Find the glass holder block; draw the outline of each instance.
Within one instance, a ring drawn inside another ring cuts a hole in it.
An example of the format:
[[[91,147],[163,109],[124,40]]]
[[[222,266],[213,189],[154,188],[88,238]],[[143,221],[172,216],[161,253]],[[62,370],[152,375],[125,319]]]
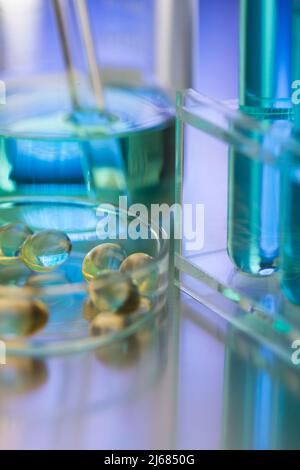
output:
[[[250,117],[239,110],[236,101],[221,102],[215,101],[192,90],[187,90],[177,94],[177,115],[176,198],[175,227],[180,234],[175,242],[175,253],[176,283],[182,290],[219,315],[227,320],[229,324],[248,334],[289,363],[293,363],[293,354],[300,345],[300,300],[297,296],[300,285],[300,258],[297,253],[300,242],[300,226],[294,216],[297,192],[300,187],[299,176],[300,146],[293,136],[292,109],[272,110],[272,117],[262,119],[258,116]],[[294,263],[291,269],[286,261],[284,253],[292,251]],[[287,280],[291,278],[296,297],[291,297]]]

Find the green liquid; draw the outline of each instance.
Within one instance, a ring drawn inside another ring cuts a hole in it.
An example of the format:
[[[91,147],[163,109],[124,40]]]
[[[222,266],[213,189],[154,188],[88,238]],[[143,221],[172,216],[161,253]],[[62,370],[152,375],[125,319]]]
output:
[[[290,109],[290,57],[291,5],[289,0],[241,0],[240,17],[240,105],[243,112],[262,122],[284,126],[291,119],[292,113]],[[279,230],[280,178],[279,170],[243,155],[231,151],[229,163],[229,202],[228,225],[228,252],[235,265],[246,273],[254,275],[267,275],[277,269],[279,253]],[[246,136],[266,146],[272,151],[272,146],[276,149],[275,141],[261,142],[259,136],[250,133]]]
[[[282,239],[283,241],[281,253],[281,282],[283,291],[288,299],[295,304],[300,304],[300,212],[299,208],[300,194],[299,164],[291,162],[290,168],[284,176],[282,196]]]
[[[243,155],[231,151],[229,162],[229,182],[228,237],[228,253],[236,267],[249,274],[258,275],[268,275],[277,269],[279,253],[279,229],[280,207],[280,169],[267,165]],[[281,126],[287,131],[287,122],[291,116],[291,112],[287,109],[270,109],[255,116],[268,123],[276,121],[276,125]],[[268,141],[267,145],[272,148],[272,143]],[[255,135],[249,137],[256,139]],[[267,143],[261,142],[261,146]]]
[[[281,235],[282,239],[281,262],[281,284],[283,291],[288,299],[295,304],[300,304],[300,212],[299,208],[300,194],[300,173],[299,156],[289,153],[286,157],[286,162],[284,174],[282,193],[282,214]],[[293,79],[300,80],[300,3],[295,1],[293,15]],[[300,105],[294,105],[295,122],[293,134],[300,144]]]
[[[62,110],[51,107],[51,96],[37,94],[31,97],[35,107],[32,111],[29,105],[31,101],[27,99],[28,107],[24,109],[24,100],[16,98],[18,112],[14,112],[14,105],[0,113],[0,196],[7,197],[24,195],[43,196],[47,195],[88,197],[92,199],[115,203],[120,194],[126,194],[160,185],[174,158],[174,111],[168,100],[160,91],[145,89],[140,90],[112,88],[106,90],[106,98],[111,119],[100,119],[96,111],[80,110],[72,114],[64,111],[65,106],[62,102]]]

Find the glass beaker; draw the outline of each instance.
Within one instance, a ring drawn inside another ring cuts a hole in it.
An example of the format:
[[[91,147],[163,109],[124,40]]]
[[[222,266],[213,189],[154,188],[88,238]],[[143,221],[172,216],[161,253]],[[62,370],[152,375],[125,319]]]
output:
[[[154,77],[165,75],[155,68],[155,50],[159,35],[157,16],[163,14],[155,1],[135,2],[87,2],[99,63],[104,63],[103,70],[106,107],[111,117],[107,122],[94,122],[94,116],[77,115],[72,108],[64,70],[64,65],[51,1],[28,0],[25,11],[19,1],[11,2],[4,0],[0,3],[0,36],[3,52],[0,68],[0,78],[6,87],[6,104],[0,107],[1,158],[3,162],[0,189],[4,196],[28,194],[79,196],[114,202],[119,194],[135,193],[141,190],[138,197],[143,197],[148,188],[159,190],[174,173],[174,107],[168,93],[158,86],[162,82]],[[65,1],[67,12],[78,93],[81,108],[87,109],[94,105],[74,17],[73,2]],[[140,19],[149,13],[146,39],[139,41],[146,47],[139,46],[139,80],[133,78],[129,52],[117,39],[127,37],[120,27],[118,17],[124,9],[132,25],[131,40],[142,32],[137,28]],[[16,22],[21,33],[26,33],[26,40],[21,41],[10,33],[12,24]],[[172,22],[178,15],[177,1],[171,3]],[[115,53],[110,55],[112,62],[107,64],[107,46],[108,42]],[[173,35],[161,37],[160,43],[171,44]],[[170,77],[169,71],[171,64],[166,64],[164,72]],[[189,29],[184,21],[183,37]],[[110,32],[110,28],[117,32],[116,39]],[[176,86],[177,81],[174,73],[172,84]],[[183,50],[181,55],[187,60],[187,56]],[[123,62],[119,63],[121,50]],[[172,86],[166,80],[163,85]]]
[[[49,331],[43,329],[44,339],[36,335],[32,340],[37,346],[36,355],[44,354],[39,345],[50,346],[50,353],[66,352],[64,345],[57,346],[56,340],[63,331],[62,343],[71,339],[67,346],[68,351],[87,345],[94,343],[89,336],[87,323],[82,323],[82,306],[88,287],[82,276],[82,262],[88,251],[102,242],[97,233],[98,222],[97,207],[100,202],[116,203],[120,194],[131,196],[133,190],[157,187],[166,168],[165,162],[173,160],[174,105],[166,93],[154,87],[108,84],[104,86],[105,110],[101,112],[95,108],[91,87],[80,57],[74,61],[80,107],[76,108],[70,99],[70,88],[66,76],[51,2],[29,1],[25,13],[20,1],[0,3],[0,34],[4,52],[0,69],[0,77],[5,86],[5,95],[0,108],[0,226],[16,222],[24,224],[33,232],[58,229],[68,235],[74,247],[58,280],[55,284],[49,297],[52,324]],[[9,278],[6,267],[2,272],[0,296],[11,302],[14,296],[30,303],[47,294],[48,284],[28,290],[27,280],[31,272],[21,272],[20,278],[12,273]],[[155,242],[150,236],[147,243],[130,240],[130,236],[124,236],[128,254],[138,252],[147,253],[154,259],[168,243],[160,244],[154,233]],[[25,36],[23,41],[11,36],[9,27],[15,20],[20,26],[20,35],[25,22],[29,37]],[[33,355],[32,342],[26,339],[25,343],[10,349],[13,354],[25,354],[23,347]],[[167,272],[167,247],[162,254],[164,261],[163,272]],[[72,34],[74,22],[70,21],[70,33],[76,45],[78,39]],[[164,293],[166,292],[166,283],[162,282]],[[150,314],[156,309],[152,304]],[[49,41],[52,45],[47,53]],[[76,346],[77,338],[81,344]]]

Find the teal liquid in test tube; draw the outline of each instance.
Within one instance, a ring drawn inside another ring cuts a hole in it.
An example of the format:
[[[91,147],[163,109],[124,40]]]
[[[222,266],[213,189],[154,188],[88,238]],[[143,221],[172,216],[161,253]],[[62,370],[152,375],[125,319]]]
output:
[[[275,123],[278,134],[282,125],[285,136],[292,116],[290,102],[290,93],[291,81],[290,76],[291,16],[292,8],[290,0],[241,0],[240,5],[240,110],[252,117],[266,123]],[[228,252],[236,267],[244,272],[255,275],[268,275],[277,269],[279,253],[279,216],[280,194],[280,176],[277,169],[232,152],[229,161],[229,198],[228,221]],[[272,148],[272,141],[260,143]]]
[[[292,302],[296,304],[300,304],[300,153],[288,150],[286,154],[287,163],[285,169],[282,190],[282,217],[281,236],[282,240],[281,261],[281,278],[282,288],[287,298]],[[293,0],[293,37],[292,49],[293,53],[292,66],[292,82],[300,80],[300,0]],[[294,120],[293,135],[300,147],[300,105],[293,100],[294,108]],[[300,94],[297,89],[290,92],[296,92],[296,98],[299,98]]]

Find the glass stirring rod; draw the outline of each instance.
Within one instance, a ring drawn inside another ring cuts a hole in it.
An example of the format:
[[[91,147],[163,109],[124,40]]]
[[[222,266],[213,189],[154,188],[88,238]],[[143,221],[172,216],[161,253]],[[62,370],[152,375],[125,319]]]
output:
[[[105,107],[103,87],[95,50],[94,43],[91,32],[89,17],[87,8],[86,4],[86,0],[75,0],[75,8],[76,12],[81,35],[83,43],[88,66],[91,85],[94,93],[95,103],[96,101],[96,107],[103,110]]]
[[[75,0],[74,5],[80,33],[83,45],[84,54],[87,62],[89,76],[95,104],[97,109],[103,110],[105,106],[103,88],[95,51],[94,43],[92,37],[88,12],[86,5],[85,0]],[[68,37],[65,17],[62,2],[62,0],[52,0],[60,39],[62,51],[67,73],[68,84],[72,105],[74,110],[80,108],[80,103],[79,96],[74,69],[71,51],[71,45]]]
[[[77,89],[76,80],[70,48],[65,23],[64,15],[62,6],[60,0],[52,0],[53,7],[59,35],[60,39],[61,48],[66,69],[67,78],[68,84],[68,88],[73,109],[79,109],[79,101]]]

